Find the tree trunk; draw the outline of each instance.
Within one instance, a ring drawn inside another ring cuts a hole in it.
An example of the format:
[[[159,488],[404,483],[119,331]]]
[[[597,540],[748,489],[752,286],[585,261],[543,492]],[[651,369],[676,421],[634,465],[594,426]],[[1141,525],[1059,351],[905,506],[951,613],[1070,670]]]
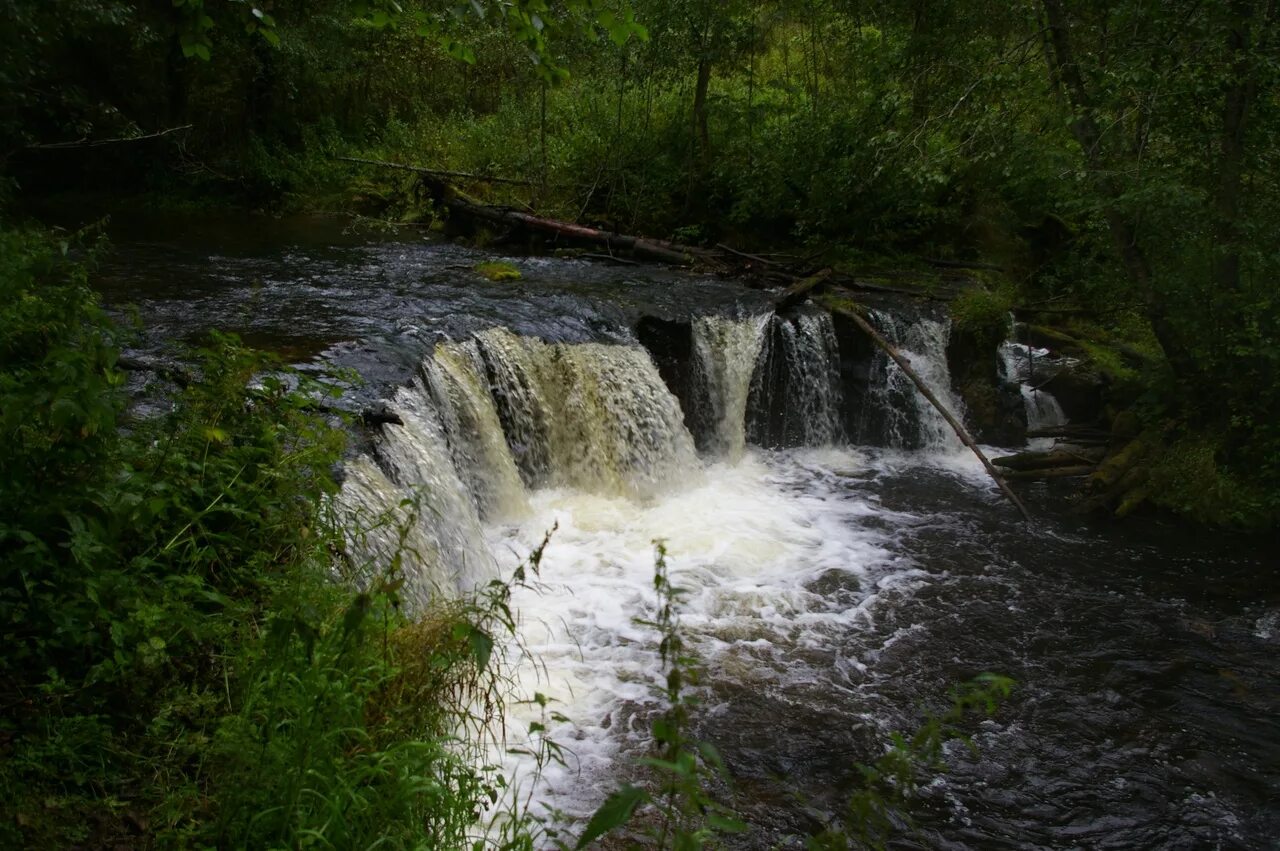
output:
[[[712,68],[711,59],[704,54],[699,61],[693,105],[693,128],[696,141],[697,152],[700,163],[704,166],[710,159],[710,147],[707,111],[707,98]]]
[[[1218,161],[1218,172],[1214,195],[1216,217],[1213,283],[1223,291],[1234,292],[1239,289],[1241,274],[1240,241],[1240,205],[1245,154],[1244,142],[1249,109],[1256,95],[1257,81],[1253,73],[1251,57],[1254,8],[1252,0],[1236,0],[1230,4],[1229,12],[1231,19],[1227,45],[1231,56],[1231,79],[1226,89],[1223,110],[1223,125]]]

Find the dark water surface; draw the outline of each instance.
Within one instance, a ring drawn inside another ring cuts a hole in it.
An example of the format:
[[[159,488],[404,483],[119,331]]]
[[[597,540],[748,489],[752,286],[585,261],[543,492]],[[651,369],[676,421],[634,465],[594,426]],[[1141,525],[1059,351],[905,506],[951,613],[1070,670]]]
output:
[[[739,806],[757,829],[734,847],[791,847],[839,804],[859,762],[871,759],[887,731],[915,729],[924,708],[941,709],[947,688],[982,671],[998,671],[1019,681],[1014,695],[995,717],[974,727],[975,752],[952,745],[946,775],[929,786],[917,817],[919,832],[903,836],[901,848],[1280,848],[1280,576],[1275,555],[1264,546],[1156,520],[1091,526],[1064,513],[1064,501],[1038,489],[1029,495],[1039,520],[1028,528],[976,480],[926,458],[868,450],[856,472],[794,462],[786,453],[762,453],[783,484],[810,499],[858,503],[850,534],[873,536],[885,562],[912,580],[874,586],[876,573],[855,577],[835,571],[804,581],[831,608],[861,606],[866,614],[822,642],[778,647],[781,656],[820,674],[762,688],[740,684],[726,669],[709,671],[713,712],[699,732],[721,747],[737,779]],[[514,258],[525,278],[515,283],[488,283],[470,270],[476,262],[499,255],[428,241],[415,234],[352,234],[341,220],[241,221],[222,226],[122,224],[96,283],[113,309],[135,304],[146,328],[139,348],[153,356],[216,327],[297,360],[350,366],[366,376],[369,399],[411,376],[420,355],[440,337],[459,338],[495,324],[552,341],[627,342],[638,317],[760,312],[768,301],[729,282],[675,271],[542,258]]]

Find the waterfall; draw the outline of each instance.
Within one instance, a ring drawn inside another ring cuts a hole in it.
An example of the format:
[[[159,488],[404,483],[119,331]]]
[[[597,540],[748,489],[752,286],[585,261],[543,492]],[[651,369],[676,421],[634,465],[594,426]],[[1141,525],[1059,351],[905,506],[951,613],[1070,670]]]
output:
[[[1068,421],[1057,399],[1050,392],[1036,387],[1036,383],[1042,383],[1054,375],[1049,366],[1043,367],[1041,376],[1036,374],[1037,359],[1044,361],[1049,355],[1048,350],[1035,348],[1022,344],[1007,341],[1001,344],[999,351],[1002,377],[1005,381],[1018,384],[1024,403],[1028,428],[1032,430],[1062,425]]]
[[[697,379],[706,397],[713,431],[709,447],[714,454],[733,460],[740,458],[745,448],[747,408],[752,376],[764,342],[765,332],[772,314],[763,314],[743,320],[714,316],[700,317],[693,322],[693,337]]]
[[[493,577],[496,563],[485,541],[484,522],[509,522],[528,514],[528,485],[571,488],[594,493],[644,499],[689,482],[701,468],[677,401],[664,384],[648,352],[636,345],[550,343],[494,328],[465,341],[440,343],[409,385],[398,389],[389,404],[403,422],[380,430],[373,453],[350,462],[337,508],[349,527],[348,549],[369,570],[384,569],[399,552],[417,604],[440,592],[451,595]],[[727,420],[746,392],[732,387],[744,367],[727,364],[718,375]]]
[[[496,327],[477,336],[507,441],[526,480],[532,485],[574,487],[599,493],[649,496],[684,481],[699,467],[692,437],[686,428],[678,401],[664,383],[647,351],[637,345],[566,344],[521,337]]]
[[[460,343],[443,343],[437,346],[432,359],[424,363],[424,373],[444,426],[456,470],[466,480],[481,517],[486,520],[505,520],[523,516],[528,510],[527,495],[503,431],[477,344],[473,340]]]
[[[751,384],[746,433],[754,444],[769,447],[834,445],[843,441],[844,394],[840,376],[840,355],[831,315],[824,311],[773,317],[758,356]]]
[[[416,379],[411,385],[398,389],[390,405],[401,417],[404,425],[384,429],[377,455],[390,480],[400,486],[405,497],[419,500],[417,523],[434,544],[433,551],[439,563],[433,570],[443,571],[454,580],[448,587],[463,588],[494,576],[494,562],[484,542],[482,525],[474,496],[454,465],[442,419],[422,381]]]
[[[909,377],[883,352],[878,349],[873,353],[867,398],[860,413],[860,434],[878,434],[888,446],[903,449],[923,448],[937,450],[949,450],[961,446],[958,438],[942,416],[919,392]],[[923,317],[910,321],[887,311],[872,311],[871,319],[888,341],[892,343],[951,413],[963,420],[965,410],[963,402],[953,393],[946,353],[950,330],[950,321]]]
[[[682,393],[709,455],[735,462],[743,457],[748,441],[765,447],[830,446],[845,442],[847,421],[857,437],[899,448],[952,448],[953,432],[896,365],[877,349],[859,354],[855,343],[843,358],[831,314],[805,309],[785,315],[764,314],[739,320],[709,315],[684,326],[687,341],[670,389],[648,351],[638,344],[564,343],[523,336],[495,326],[463,340],[440,342],[422,362],[415,378],[387,402],[403,423],[386,425],[375,436],[371,453],[350,463],[338,506],[351,528],[349,552],[377,570],[400,552],[418,603],[437,593],[457,593],[491,577],[496,567],[485,529],[526,519],[535,490],[555,489],[643,503],[698,485],[704,471],[675,391]],[[956,415],[964,414],[951,389],[945,353],[949,329],[946,321],[877,312],[872,318]],[[1042,393],[1031,397],[1033,423],[1055,417],[1052,397]],[[849,419],[845,381],[859,406],[859,419]]]

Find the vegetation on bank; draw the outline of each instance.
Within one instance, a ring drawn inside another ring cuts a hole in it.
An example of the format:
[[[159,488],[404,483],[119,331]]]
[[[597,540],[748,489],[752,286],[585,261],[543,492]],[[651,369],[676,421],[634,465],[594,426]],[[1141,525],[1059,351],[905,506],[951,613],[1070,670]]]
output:
[[[0,666],[0,843],[6,847],[371,847],[463,847],[474,832],[477,814],[495,799],[504,778],[479,759],[485,729],[502,709],[494,641],[513,628],[501,583],[410,621],[399,602],[401,552],[388,565],[351,564],[344,541],[357,530],[340,530],[328,514],[346,431],[313,412],[321,387],[218,334],[194,356],[197,379],[173,392],[170,412],[145,419],[130,416],[116,359],[124,330],[103,314],[85,281],[93,244],[27,229],[0,231],[0,424],[5,438],[0,468],[0,616],[6,648]]]

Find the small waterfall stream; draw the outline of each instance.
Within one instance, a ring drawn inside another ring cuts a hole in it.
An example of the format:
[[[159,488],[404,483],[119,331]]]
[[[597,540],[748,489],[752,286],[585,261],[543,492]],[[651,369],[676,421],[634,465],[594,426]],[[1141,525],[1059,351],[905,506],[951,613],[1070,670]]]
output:
[[[745,320],[736,320],[715,315],[700,317],[693,321],[693,339],[696,356],[697,378],[708,401],[714,426],[712,450],[715,455],[733,460],[741,457],[746,445],[746,419],[752,375],[765,340],[765,330],[772,318],[770,313]]]
[[[910,378],[882,351],[876,349],[873,356],[867,401],[858,415],[860,439],[865,440],[880,434],[885,445],[898,449],[924,449],[932,451],[957,451],[964,446],[942,416],[917,390]],[[909,318],[886,310],[871,311],[870,319],[956,417],[964,419],[965,406],[952,390],[946,352],[950,328],[948,320],[928,317]]]
[[[1067,418],[1058,400],[1048,391],[1037,386],[1053,376],[1046,366],[1041,368],[1044,375],[1037,376],[1035,369],[1036,362],[1046,363],[1049,351],[1006,340],[999,348],[1001,376],[1006,382],[1017,384],[1023,398],[1028,430],[1046,429],[1067,424]],[[1034,448],[1045,448],[1053,443],[1053,438],[1032,438],[1028,444]]]

